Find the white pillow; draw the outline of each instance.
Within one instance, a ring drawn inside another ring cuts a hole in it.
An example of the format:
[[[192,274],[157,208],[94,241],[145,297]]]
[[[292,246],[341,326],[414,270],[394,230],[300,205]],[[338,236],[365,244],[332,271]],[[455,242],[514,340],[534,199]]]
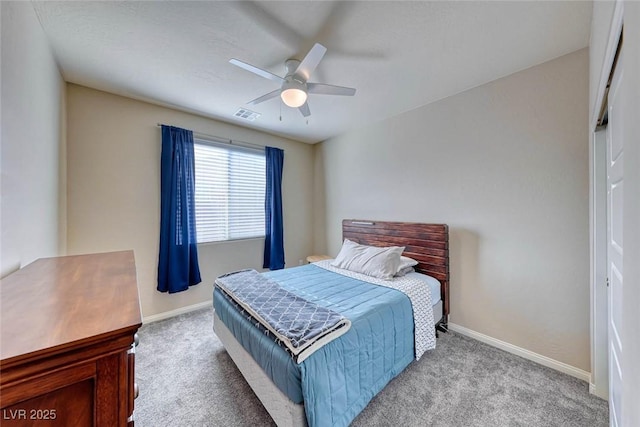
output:
[[[393,276],[396,277],[401,277],[405,276],[405,275],[415,271],[414,267],[410,266],[406,266],[408,267],[402,268]]]
[[[358,244],[347,239],[345,239],[342,247],[338,255],[332,264],[335,267],[341,268],[386,280],[392,279],[399,269],[401,255],[405,247],[376,247]]]
[[[399,266],[398,273],[404,269],[408,267],[413,267],[417,265],[418,261],[411,258],[405,256],[401,256],[401,261]]]

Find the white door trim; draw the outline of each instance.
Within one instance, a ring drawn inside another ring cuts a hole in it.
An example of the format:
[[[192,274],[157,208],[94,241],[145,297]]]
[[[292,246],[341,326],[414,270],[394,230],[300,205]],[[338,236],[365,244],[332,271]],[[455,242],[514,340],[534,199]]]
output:
[[[595,161],[594,157],[596,148],[595,134],[599,113],[603,104],[606,87],[611,73],[623,24],[623,1],[616,0],[606,47],[603,64],[600,72],[598,88],[596,94],[596,101],[590,118],[589,127],[590,140],[589,161],[590,197],[589,211],[590,223],[590,301],[591,365],[591,375],[589,388],[590,392],[604,398],[603,394],[608,395],[608,384],[600,384],[598,372],[594,366],[608,366],[608,347],[596,352],[595,345],[601,341],[596,335],[598,323],[603,321],[601,306],[607,306],[606,294],[602,302],[600,292],[596,292],[597,286],[597,264],[595,244],[596,238],[601,232],[597,227],[594,194],[596,183],[595,171],[593,166]],[[608,315],[604,311],[604,316]],[[608,321],[605,316],[604,321]]]
[[[611,73],[620,35],[622,31],[623,21],[623,0],[616,0],[615,3],[611,27],[608,39],[601,71],[600,70],[599,82],[596,94],[596,101],[594,104],[594,111],[591,112],[590,128],[590,132],[594,132],[598,120],[598,116],[604,101],[605,90]]]
[[[607,187],[606,164],[606,131],[603,127],[594,133],[591,153],[590,172],[591,177],[590,194],[591,250],[591,280],[592,284],[591,293],[591,372],[589,388],[589,392],[607,401],[609,395],[608,372],[608,317],[606,276],[607,278]]]

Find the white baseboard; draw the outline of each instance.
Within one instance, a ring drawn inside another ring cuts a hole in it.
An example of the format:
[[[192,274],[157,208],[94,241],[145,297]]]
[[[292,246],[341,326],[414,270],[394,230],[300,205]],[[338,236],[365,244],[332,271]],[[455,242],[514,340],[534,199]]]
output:
[[[148,316],[143,316],[143,323],[145,324],[167,319],[173,317],[183,314],[198,310],[204,308],[213,306],[213,300],[209,300],[207,301],[169,311]]]
[[[497,348],[559,371],[589,383],[589,392],[595,394],[595,385],[591,383],[591,377],[590,373],[583,370],[564,363],[497,339],[456,324],[449,322],[447,327],[452,331],[467,336]],[[212,307],[213,302],[210,300],[204,302],[161,313],[143,317],[143,323],[145,324],[167,319],[173,317],[208,307]]]
[[[609,391],[607,387],[605,387],[597,388],[596,384],[590,382],[589,385],[589,393],[594,395],[604,400],[608,400],[609,395]]]
[[[500,349],[564,373],[579,379],[590,383],[591,377],[590,373],[562,362],[557,361],[548,357],[535,353],[531,351],[511,344],[491,337],[464,327],[453,323],[449,322],[448,327],[451,331],[459,333]]]

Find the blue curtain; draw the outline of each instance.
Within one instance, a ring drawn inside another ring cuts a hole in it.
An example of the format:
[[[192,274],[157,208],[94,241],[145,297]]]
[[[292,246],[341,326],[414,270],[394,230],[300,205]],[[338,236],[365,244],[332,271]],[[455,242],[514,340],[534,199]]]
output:
[[[271,147],[265,147],[266,163],[265,221],[265,236],[264,259],[263,268],[268,268],[271,270],[275,270],[284,268],[285,262],[283,230],[282,197],[281,189],[284,155],[284,151],[280,149]]]
[[[198,262],[196,241],[194,188],[195,184],[194,150],[193,131],[162,125],[161,184],[161,222],[158,269],[158,291],[174,293],[186,290],[191,286],[200,283],[201,279]]]

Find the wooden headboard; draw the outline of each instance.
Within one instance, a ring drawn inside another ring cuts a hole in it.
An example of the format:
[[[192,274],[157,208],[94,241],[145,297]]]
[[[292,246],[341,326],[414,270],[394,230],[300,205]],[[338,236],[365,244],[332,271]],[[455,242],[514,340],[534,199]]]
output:
[[[435,277],[441,284],[441,296],[443,303],[443,313],[446,324],[448,319],[449,309],[449,265],[448,228],[447,224],[431,224],[400,222],[390,222],[348,219],[342,221],[342,233],[343,237],[358,243],[373,246],[404,246],[405,250],[402,254],[418,261],[415,271]]]

